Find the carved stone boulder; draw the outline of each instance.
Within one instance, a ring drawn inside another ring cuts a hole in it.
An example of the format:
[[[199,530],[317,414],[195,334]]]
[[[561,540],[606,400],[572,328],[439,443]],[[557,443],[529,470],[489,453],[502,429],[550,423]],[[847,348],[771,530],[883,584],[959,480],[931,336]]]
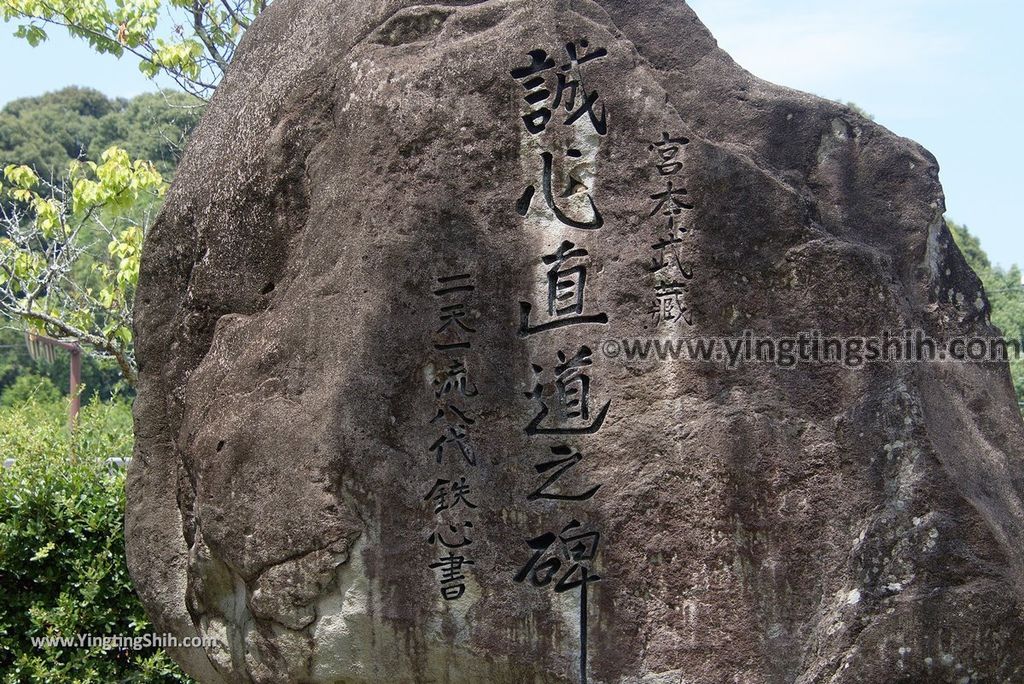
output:
[[[737,364],[635,353],[640,342],[797,335],[805,330],[846,337],[916,329],[939,341],[960,335],[992,336],[984,293],[944,226],[937,162],[925,150],[838,104],[760,81],[732,62],[684,2],[676,0],[469,0],[424,4],[403,0],[277,0],[252,26],[193,139],[145,248],[136,312],[140,385],[135,407],[137,448],[129,473],[126,531],[131,572],[156,629],[209,640],[205,648],[173,648],[173,656],[201,682],[650,682],[990,682],[1024,680],[1024,433],[1005,364]]]

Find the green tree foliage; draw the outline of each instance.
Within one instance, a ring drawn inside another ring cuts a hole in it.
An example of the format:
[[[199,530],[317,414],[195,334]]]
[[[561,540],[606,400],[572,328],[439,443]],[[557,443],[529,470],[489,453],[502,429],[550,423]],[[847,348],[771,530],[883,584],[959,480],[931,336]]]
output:
[[[96,90],[68,88],[38,97],[15,100],[0,111],[0,187],[0,214],[0,289],[8,295],[0,300],[0,310],[20,326],[81,343],[97,356],[86,356],[83,366],[84,396],[112,397],[123,374],[130,382],[133,370],[130,340],[126,342],[139,243],[146,225],[159,206],[159,194],[163,185],[155,174],[138,171],[154,170],[161,176],[173,174],[179,150],[201,113],[201,107],[185,94],[145,94],[129,100],[107,98]],[[24,351],[21,331],[0,329],[0,390],[10,385],[20,372],[43,373],[66,393],[68,356],[60,352],[55,363],[33,362]],[[46,272],[45,282],[32,282],[32,272]],[[122,369],[113,371],[104,359],[114,358]],[[50,322],[30,314],[48,313]],[[151,165],[131,159],[153,160]]]
[[[98,648],[36,648],[31,637],[73,637],[78,634],[142,636],[153,631],[132,588],[126,566],[123,534],[124,472],[106,463],[109,457],[129,457],[132,449],[131,411],[125,402],[91,403],[84,408],[74,436],[64,429],[66,418],[64,403],[27,402],[15,409],[0,408],[0,454],[16,460],[12,468],[0,470],[0,682],[164,682],[187,681],[165,653],[154,649],[102,651]]]
[[[963,253],[968,263],[981,279],[992,308],[992,321],[1000,330],[1004,338],[1008,340],[1024,341],[1024,284],[1020,268],[1015,265],[1007,269],[992,265],[991,260],[982,248],[979,239],[970,233],[966,225],[960,225],[952,221],[946,221],[957,244]],[[1010,363],[1018,400],[1024,404],[1024,358]]]
[[[56,403],[60,399],[60,394],[55,385],[48,377],[31,373],[26,373],[18,376],[14,382],[0,393],[0,407],[16,407],[32,401],[48,404]]]
[[[85,41],[97,52],[118,57],[132,56],[137,59],[140,70],[151,78],[161,74],[170,78],[184,91],[204,100],[210,96],[230,62],[239,39],[254,17],[269,4],[268,0],[93,0],[0,0],[0,9],[3,19],[16,25],[15,35],[35,46],[45,41],[49,30],[62,27],[71,35]]]
[[[143,238],[149,215],[145,210],[164,192],[164,180],[150,161],[132,160],[125,150],[113,146],[102,153],[100,162],[73,163],[68,175],[56,183],[42,181],[30,167],[9,165],[2,171],[8,186],[3,190],[14,205],[14,209],[3,209],[2,226],[5,237],[0,238],[0,314],[20,321],[39,334],[74,340],[99,356],[115,361],[128,385],[134,385],[136,375],[132,339],[132,304],[139,271]]]
[[[180,99],[164,94],[113,102],[91,90],[69,89],[49,96],[10,103],[0,115],[0,167],[6,187],[0,195],[3,218],[0,234],[0,314],[31,330],[77,344],[101,358],[113,359],[129,386],[136,380],[130,318],[140,253],[150,216],[159,205],[164,179],[186,128],[172,113],[189,112]],[[36,46],[48,39],[48,31],[59,27],[88,43],[95,51],[117,57],[134,56],[140,69],[151,78],[164,74],[200,103],[213,94],[244,31],[270,0],[0,0],[0,17],[16,26],[15,35]],[[75,160],[68,170],[66,160]]]

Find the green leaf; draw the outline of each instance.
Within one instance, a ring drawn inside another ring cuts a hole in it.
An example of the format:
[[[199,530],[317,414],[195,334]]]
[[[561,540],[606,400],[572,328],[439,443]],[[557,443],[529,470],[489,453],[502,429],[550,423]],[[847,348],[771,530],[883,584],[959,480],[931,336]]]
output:
[[[17,28],[14,35],[19,38],[25,39],[32,47],[36,47],[40,44],[48,39],[48,36],[44,29],[35,25],[22,25]]]
[[[4,170],[4,175],[7,180],[19,188],[28,190],[38,185],[39,179],[33,170],[27,166],[10,164]]]

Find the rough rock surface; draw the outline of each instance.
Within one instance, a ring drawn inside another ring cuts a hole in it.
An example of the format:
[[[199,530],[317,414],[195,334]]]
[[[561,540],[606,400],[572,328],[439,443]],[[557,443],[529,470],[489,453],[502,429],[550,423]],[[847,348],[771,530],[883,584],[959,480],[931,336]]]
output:
[[[175,649],[173,655],[202,682],[574,682],[631,682],[987,682],[1024,680],[1024,435],[1005,364],[873,364],[862,368],[628,361],[609,358],[607,340],[818,331],[852,336],[918,328],[938,337],[992,333],[982,288],[945,230],[937,163],[926,151],[837,104],[760,81],[733,63],[683,1],[673,0],[467,0],[425,5],[403,0],[277,0],[250,30],[191,144],[145,251],[136,318],[140,367],[136,457],[129,470],[127,541],[133,578],[158,630],[216,639],[208,649]]]

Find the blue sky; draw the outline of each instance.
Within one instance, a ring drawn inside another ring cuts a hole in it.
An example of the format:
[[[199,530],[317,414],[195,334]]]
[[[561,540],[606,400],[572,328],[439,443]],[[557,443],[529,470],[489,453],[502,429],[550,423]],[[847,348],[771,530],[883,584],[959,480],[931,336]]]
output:
[[[771,81],[844,101],[854,101],[895,132],[919,141],[939,158],[950,217],[970,227],[994,261],[1005,266],[1024,263],[1024,241],[1020,237],[1022,219],[1016,205],[1017,193],[1024,193],[1024,138],[1018,132],[1017,112],[1024,111],[1024,92],[1019,71],[1024,65],[1024,42],[1019,35],[1024,22],[1024,3],[1011,0],[863,0],[853,3],[830,0],[689,0],[722,45],[743,67]],[[110,95],[127,96],[154,89],[132,61],[94,54],[85,46],[53,30],[51,40],[34,49],[11,36],[12,27],[0,26],[0,63],[8,65],[0,91],[0,103],[70,85],[92,86]]]

